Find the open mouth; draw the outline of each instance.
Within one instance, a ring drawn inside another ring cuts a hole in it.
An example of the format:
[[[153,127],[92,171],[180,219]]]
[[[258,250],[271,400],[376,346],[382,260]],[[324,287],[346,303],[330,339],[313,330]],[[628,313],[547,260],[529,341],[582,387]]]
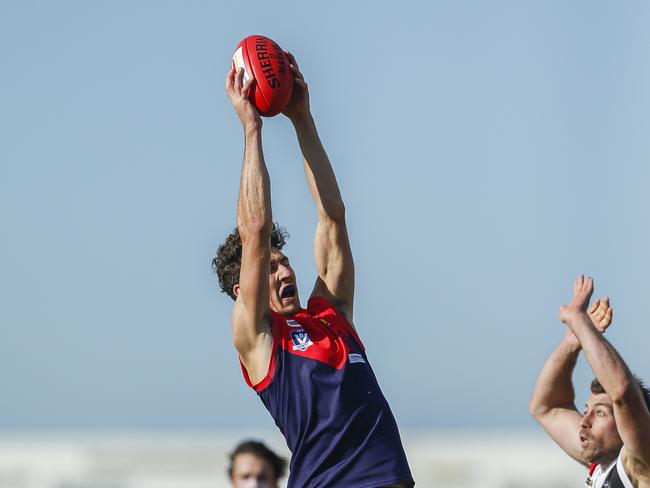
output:
[[[295,285],[291,284],[286,284],[288,285],[283,286],[280,291],[280,295],[282,299],[293,298],[296,294],[296,289]]]

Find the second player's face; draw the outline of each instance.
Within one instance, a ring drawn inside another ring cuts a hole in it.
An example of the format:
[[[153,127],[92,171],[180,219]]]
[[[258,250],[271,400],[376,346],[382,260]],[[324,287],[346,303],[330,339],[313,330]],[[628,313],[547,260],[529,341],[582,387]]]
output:
[[[288,258],[279,250],[272,248],[271,253],[269,279],[270,295],[269,297],[271,310],[283,314],[291,314],[297,312],[300,308],[300,304],[295,274],[289,263]]]
[[[624,445],[617,430],[613,410],[613,403],[607,394],[592,394],[585,405],[585,410],[581,420],[580,441],[582,457],[586,462],[606,464],[615,460]]]

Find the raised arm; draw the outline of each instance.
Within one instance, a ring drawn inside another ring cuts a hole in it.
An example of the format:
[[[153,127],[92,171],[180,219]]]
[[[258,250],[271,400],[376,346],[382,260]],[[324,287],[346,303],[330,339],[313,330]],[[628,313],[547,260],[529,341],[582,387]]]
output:
[[[551,437],[567,454],[580,463],[586,465],[586,461],[582,459],[579,437],[581,415],[575,405],[575,394],[572,380],[572,376],[581,348],[580,344],[573,332],[569,330],[562,341],[551,354],[542,369],[536,383],[534,391],[529,404],[531,414]],[[598,326],[600,331],[604,331],[611,323],[612,314],[608,299],[595,301],[589,312]]]
[[[581,416],[575,405],[575,394],[572,382],[572,376],[580,351],[580,346],[575,337],[567,335],[555,349],[545,363],[538,377],[529,405],[530,413],[558,445],[570,456],[581,464],[585,464],[580,455],[579,433]]]
[[[568,325],[580,342],[588,362],[596,377],[613,403],[614,415],[618,432],[624,444],[623,459],[627,473],[643,474],[646,479],[650,481],[650,415],[641,390],[634,377],[620,355],[597,329],[591,319],[584,311],[593,290],[592,278],[580,276],[576,282],[574,300],[568,305],[561,307],[560,319]],[[631,463],[633,469],[627,470]]]
[[[290,67],[294,74],[294,90],[291,101],[283,113],[291,120],[294,126],[304,160],[304,167],[309,187],[317,208],[318,220],[314,244],[314,250],[318,276],[311,296],[320,295],[330,299],[352,323],[354,291],[354,265],[345,222],[345,209],[333,169],[320,139],[310,111],[308,88],[293,56],[287,52],[291,63]]]
[[[244,130],[244,153],[237,209],[237,226],[242,242],[242,252],[239,284],[235,286],[236,299],[232,319],[233,342],[247,371],[252,382],[256,383],[264,377],[269,363],[272,344],[270,328],[269,293],[270,239],[272,224],[270,181],[263,157],[261,133],[262,123],[261,118],[246,96],[253,80],[242,85],[243,69],[236,73],[229,72],[226,79],[226,91],[242,123]]]

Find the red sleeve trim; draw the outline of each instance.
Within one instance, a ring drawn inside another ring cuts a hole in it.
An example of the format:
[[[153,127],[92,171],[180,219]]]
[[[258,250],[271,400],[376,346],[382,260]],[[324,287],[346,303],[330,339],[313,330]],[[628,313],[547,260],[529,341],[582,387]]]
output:
[[[310,298],[308,302],[308,311],[315,309],[318,313],[327,310],[332,310],[337,317],[346,325],[353,337],[357,342],[363,351],[365,352],[365,347],[355,329],[341,312],[325,297],[321,295],[317,295]],[[320,301],[321,307],[317,307]]]
[[[239,360],[245,382],[248,386],[252,388],[258,393],[259,393],[268,387],[273,380],[275,376],[278,352],[278,351],[275,331],[272,324],[272,348],[271,355],[267,372],[264,378],[257,383],[253,385],[247,371],[239,357]]]

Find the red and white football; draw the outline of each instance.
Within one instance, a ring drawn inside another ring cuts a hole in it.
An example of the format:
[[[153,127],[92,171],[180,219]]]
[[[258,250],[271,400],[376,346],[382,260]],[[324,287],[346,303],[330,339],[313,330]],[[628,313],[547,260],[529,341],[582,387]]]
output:
[[[268,117],[276,115],[282,111],[290,100],[293,86],[293,75],[289,67],[289,60],[282,48],[275,42],[267,37],[259,35],[251,35],[242,40],[237,47],[233,57],[233,66],[235,70],[244,69],[244,83],[251,78],[256,79],[247,96],[261,114]]]

